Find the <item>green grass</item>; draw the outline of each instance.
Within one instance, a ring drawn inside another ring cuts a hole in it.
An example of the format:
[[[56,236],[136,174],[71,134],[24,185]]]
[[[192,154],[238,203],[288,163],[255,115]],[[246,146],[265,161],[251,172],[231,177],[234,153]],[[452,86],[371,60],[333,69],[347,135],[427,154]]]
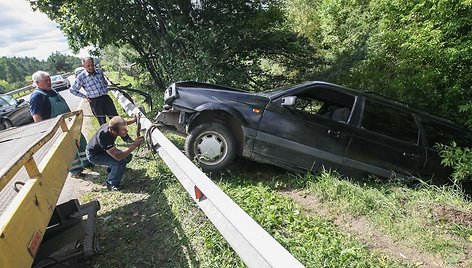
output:
[[[413,189],[397,184],[384,182],[366,181],[353,181],[341,179],[335,174],[327,172],[317,176],[308,175],[301,179],[307,182],[306,190],[315,195],[325,204],[340,213],[348,213],[354,216],[363,216],[373,223],[384,233],[389,235],[408,246],[414,248],[418,248],[432,254],[441,256],[443,260],[463,256],[470,249],[469,238],[472,234],[472,226],[465,226],[451,222],[447,215],[438,215],[438,208],[446,207],[454,211],[463,212],[464,217],[472,211],[472,204],[466,200],[461,192],[450,187],[440,187],[425,185],[418,189]]]

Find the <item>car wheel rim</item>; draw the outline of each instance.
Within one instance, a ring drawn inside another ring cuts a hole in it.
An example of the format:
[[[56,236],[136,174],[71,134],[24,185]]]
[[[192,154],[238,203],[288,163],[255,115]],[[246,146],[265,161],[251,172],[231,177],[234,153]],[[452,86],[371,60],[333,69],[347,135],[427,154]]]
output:
[[[214,165],[218,164],[224,160],[228,153],[228,147],[226,139],[220,134],[216,132],[210,131],[206,131],[198,136],[196,140],[195,147],[195,151],[198,157],[200,162],[209,165]]]

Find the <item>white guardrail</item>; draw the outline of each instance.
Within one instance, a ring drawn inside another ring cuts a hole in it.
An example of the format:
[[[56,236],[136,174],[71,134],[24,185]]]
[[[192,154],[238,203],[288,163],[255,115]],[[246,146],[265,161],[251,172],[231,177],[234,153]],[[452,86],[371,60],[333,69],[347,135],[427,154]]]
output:
[[[165,137],[161,131],[155,129],[151,134],[153,142],[159,155],[169,167],[173,173],[196,203],[248,267],[281,267],[285,268],[290,267],[305,267],[272,237],[229,197],[211,180],[182,153],[174,144]],[[118,91],[111,91],[115,96],[121,105],[130,116],[140,110],[136,107]],[[140,120],[142,129],[149,129],[153,123],[143,115]]]

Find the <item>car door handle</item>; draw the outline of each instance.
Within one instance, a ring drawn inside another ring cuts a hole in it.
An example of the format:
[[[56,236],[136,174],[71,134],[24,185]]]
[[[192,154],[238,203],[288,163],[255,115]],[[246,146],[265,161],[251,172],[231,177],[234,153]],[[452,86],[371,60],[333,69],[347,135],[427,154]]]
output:
[[[337,139],[341,137],[341,133],[338,131],[333,130],[329,129],[328,131],[328,135],[332,137],[337,138]]]
[[[413,159],[415,156],[415,154],[411,153],[404,152],[403,151],[402,156],[409,159]]]

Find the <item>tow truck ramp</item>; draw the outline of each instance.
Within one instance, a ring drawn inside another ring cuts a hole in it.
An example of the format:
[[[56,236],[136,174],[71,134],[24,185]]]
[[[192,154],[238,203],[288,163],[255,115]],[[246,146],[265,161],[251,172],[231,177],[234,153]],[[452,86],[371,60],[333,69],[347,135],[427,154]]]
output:
[[[99,207],[98,201],[81,206],[76,199],[55,207],[68,174],[69,168],[76,154],[83,118],[82,110],[59,116],[55,118],[38,123],[5,130],[0,132],[0,158],[2,162],[0,173],[0,267],[31,267],[33,264],[39,268],[72,257],[59,255],[55,257],[50,257],[57,249],[61,249],[73,238],[81,239],[81,235],[86,238],[81,247],[86,249],[77,252],[75,256],[91,254],[95,249],[94,235],[95,231],[94,218]],[[85,223],[81,220],[86,214],[89,218]],[[46,261],[37,258],[41,254]]]

